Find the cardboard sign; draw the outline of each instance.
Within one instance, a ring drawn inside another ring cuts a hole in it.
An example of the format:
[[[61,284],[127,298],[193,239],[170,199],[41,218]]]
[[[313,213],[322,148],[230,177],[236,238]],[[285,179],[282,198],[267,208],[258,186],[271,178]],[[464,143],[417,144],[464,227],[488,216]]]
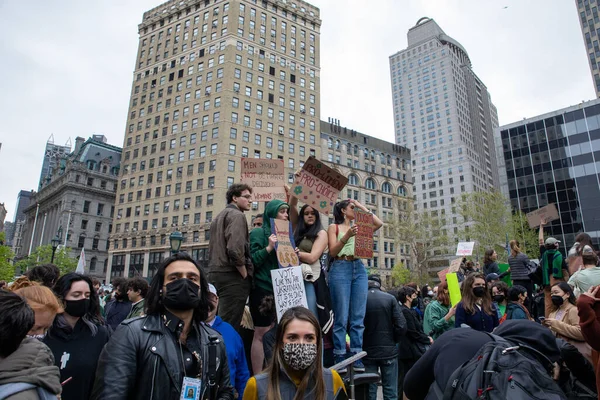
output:
[[[310,156],[303,166],[292,187],[292,194],[304,203],[308,204],[317,211],[328,215],[336,202],[339,193],[347,184],[348,178],[330,168],[322,162]]]
[[[308,308],[306,297],[303,277],[301,267],[297,266],[298,267],[282,268],[276,269],[271,271],[271,275],[274,293],[274,297],[276,305],[277,318],[278,322],[287,309],[297,306],[301,306]]]
[[[453,260],[452,260],[450,265],[448,269],[448,272],[457,272],[459,271],[462,260],[462,258],[457,258]]]
[[[292,225],[290,221],[279,220],[271,218],[271,232],[277,236],[277,242],[275,247],[278,263],[281,268],[293,266],[299,266],[300,264],[299,258],[294,250],[296,247],[292,233]]]
[[[276,199],[286,201],[286,195],[284,187],[285,181],[284,161],[275,159],[266,159],[242,158],[241,163],[241,182],[250,185],[252,189],[252,197],[251,201],[256,202],[267,202]]]
[[[442,282],[446,281],[446,276],[449,272],[449,269],[451,268],[445,268],[437,273],[438,277],[440,281],[440,283],[444,283]]]
[[[445,276],[448,283],[448,288],[450,297],[451,305],[454,306],[460,302],[461,298],[461,294],[460,287],[456,273],[449,273]]]
[[[547,223],[548,222],[558,219],[559,217],[556,207],[554,203],[550,203],[550,204],[527,214],[526,215],[527,220],[531,228],[540,227],[541,219],[545,219]]]
[[[472,255],[475,242],[459,242],[457,246],[456,256],[468,256]]]
[[[354,252],[354,256],[358,258],[367,258],[369,259],[373,257],[373,243],[374,225],[373,214],[361,210],[355,207],[354,212],[354,221],[359,229],[354,240],[355,245]]]

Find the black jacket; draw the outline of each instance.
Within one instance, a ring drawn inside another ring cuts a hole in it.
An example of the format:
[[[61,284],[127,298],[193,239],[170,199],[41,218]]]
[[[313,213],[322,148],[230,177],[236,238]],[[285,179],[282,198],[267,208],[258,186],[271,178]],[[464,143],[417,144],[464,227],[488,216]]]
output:
[[[114,299],[107,304],[106,303],[105,310],[106,322],[112,329],[114,331],[122,321],[126,319],[127,315],[131,312],[132,308],[132,302],[128,300],[126,301],[121,301]]]
[[[167,400],[179,400],[184,376],[181,363],[177,355],[180,351],[172,333],[166,328],[159,315],[153,314],[124,321],[117,329],[109,342],[100,355],[94,388],[91,399],[98,400],[114,399]],[[230,379],[225,346],[221,337],[216,331],[206,325],[193,325],[200,338],[201,347],[202,373],[202,399],[207,398],[208,366],[208,352],[209,334],[221,338],[217,351],[217,373],[216,382],[218,386],[217,399],[234,400],[234,391]]]
[[[367,352],[365,359],[380,360],[395,358],[398,354],[396,345],[406,333],[407,327],[406,320],[395,297],[390,294],[381,291],[379,286],[373,286],[373,282],[369,282],[369,286],[364,323],[365,328],[363,338],[363,350]]]
[[[422,325],[415,310],[409,308],[404,305],[400,304],[401,311],[405,318],[407,330],[405,336],[400,340],[399,351],[399,358],[403,360],[417,360],[431,343],[428,336],[424,333]]]

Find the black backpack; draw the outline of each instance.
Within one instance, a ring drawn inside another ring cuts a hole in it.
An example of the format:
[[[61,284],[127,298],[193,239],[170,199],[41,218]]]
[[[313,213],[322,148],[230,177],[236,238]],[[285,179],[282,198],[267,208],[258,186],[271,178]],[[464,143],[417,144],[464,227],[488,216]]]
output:
[[[434,383],[435,391],[439,399],[448,400],[469,400],[473,399],[500,400],[527,400],[534,399],[557,400],[567,400],[565,395],[550,374],[552,363],[547,357],[538,351],[526,345],[515,345],[496,335],[489,334],[493,340],[483,345],[474,357],[455,370],[451,376],[444,390]],[[532,356],[545,361],[545,367]],[[523,353],[529,353],[528,357]]]

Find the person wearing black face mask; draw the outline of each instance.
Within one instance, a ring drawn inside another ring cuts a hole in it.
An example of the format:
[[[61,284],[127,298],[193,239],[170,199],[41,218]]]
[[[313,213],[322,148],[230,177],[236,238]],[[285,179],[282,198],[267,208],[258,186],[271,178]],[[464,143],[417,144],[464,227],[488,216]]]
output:
[[[499,281],[494,283],[492,287],[492,298],[495,308],[496,306],[497,314],[499,319],[499,323],[502,323],[506,318],[505,316],[508,303],[508,286],[504,281]]]
[[[50,349],[54,355],[55,363],[60,370],[61,382],[69,381],[64,384],[61,399],[66,400],[73,400],[88,399],[92,390],[98,357],[110,336],[110,329],[105,325],[100,313],[99,301],[90,278],[77,273],[68,273],[58,279],[53,289],[58,298],[64,303],[64,312],[56,316],[52,325],[43,341]]]
[[[427,350],[433,342],[432,338],[425,334],[422,324],[414,308],[418,304],[417,293],[412,287],[406,286],[400,288],[397,295],[401,310],[406,322],[407,330],[405,336],[401,338],[399,343],[398,382],[398,397],[402,398],[404,376],[414,364]]]
[[[152,281],[146,297],[146,316],[126,320],[120,324],[99,358],[96,379],[91,399],[111,400],[116,399],[177,400],[191,388],[201,399],[222,400],[234,400],[234,391],[231,385],[225,345],[219,333],[204,324],[209,312],[208,285],[205,273],[191,257],[182,251],[163,261]]]
[[[462,299],[457,305],[455,319],[455,327],[460,327],[465,324],[478,331],[483,331],[492,332],[495,327],[499,325],[498,313],[492,302],[490,292],[487,288],[484,276],[480,273],[473,273],[468,276],[463,283],[461,291]]]

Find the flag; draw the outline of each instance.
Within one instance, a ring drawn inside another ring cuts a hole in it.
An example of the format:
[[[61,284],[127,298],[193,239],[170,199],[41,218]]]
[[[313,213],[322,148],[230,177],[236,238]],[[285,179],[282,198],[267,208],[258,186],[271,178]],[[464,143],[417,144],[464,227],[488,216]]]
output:
[[[85,272],[85,268],[86,264],[85,260],[85,256],[84,247],[83,249],[82,247],[80,256],[77,267],[75,272],[77,273],[84,274]]]

